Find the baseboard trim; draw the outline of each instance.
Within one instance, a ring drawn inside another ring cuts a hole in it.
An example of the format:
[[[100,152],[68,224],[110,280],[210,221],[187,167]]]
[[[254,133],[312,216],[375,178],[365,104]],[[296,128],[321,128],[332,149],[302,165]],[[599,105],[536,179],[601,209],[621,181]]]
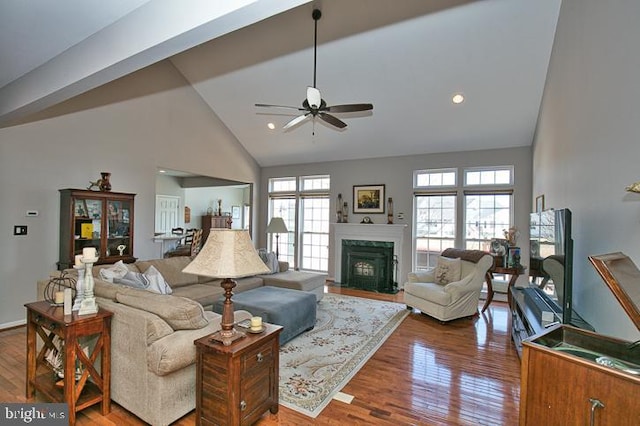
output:
[[[26,319],[22,320],[1,324],[0,325],[0,331],[6,331],[6,330],[18,327],[23,326],[26,324]]]

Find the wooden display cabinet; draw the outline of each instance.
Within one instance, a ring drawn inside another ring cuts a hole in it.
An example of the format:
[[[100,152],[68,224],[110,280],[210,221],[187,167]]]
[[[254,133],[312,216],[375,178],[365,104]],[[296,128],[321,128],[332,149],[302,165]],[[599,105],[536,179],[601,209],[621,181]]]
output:
[[[213,340],[208,335],[195,341],[197,353],[196,360],[196,425],[251,425],[269,409],[274,414],[278,412],[279,348],[279,337],[282,327],[265,323],[266,331],[260,334],[249,334],[227,346]]]
[[[83,247],[95,247],[99,256],[97,264],[114,263],[121,260],[127,263],[133,263],[136,259],[133,254],[134,232],[134,194],[73,189],[61,189],[60,194],[60,235],[58,268],[62,270],[72,267],[75,262],[75,255],[82,254]]]

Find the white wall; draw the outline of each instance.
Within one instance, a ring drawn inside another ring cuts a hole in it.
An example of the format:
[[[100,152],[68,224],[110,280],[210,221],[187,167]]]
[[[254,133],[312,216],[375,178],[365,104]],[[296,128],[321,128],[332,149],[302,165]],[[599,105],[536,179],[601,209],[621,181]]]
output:
[[[134,255],[143,259],[157,257],[158,247],[153,241],[157,168],[163,167],[250,183],[259,183],[259,167],[234,137],[169,62],[162,62],[56,106],[23,124],[0,130],[0,327],[23,323],[25,316],[24,304],[36,299],[36,280],[46,279],[58,261],[59,199],[58,188],[84,188],[103,171],[110,171],[113,191],[136,193]],[[28,225],[28,236],[13,236],[13,225]],[[39,210],[38,217],[25,217],[26,210]]]
[[[274,177],[326,174],[331,175],[331,212],[335,211],[335,203],[338,193],[342,193],[343,199],[349,203],[349,222],[359,223],[365,215],[353,215],[352,210],[352,201],[353,185],[385,184],[386,197],[393,197],[395,220],[396,224],[408,224],[404,237],[405,245],[402,249],[403,263],[403,270],[399,271],[399,281],[402,285],[411,269],[412,249],[412,236],[413,170],[435,168],[487,166],[515,165],[514,213],[515,224],[521,231],[520,241],[528,241],[529,215],[531,208],[531,151],[530,147],[508,149],[473,151],[383,158],[364,160],[355,160],[263,168],[260,191],[262,200],[260,209],[259,222],[261,229],[265,229],[268,209],[268,179]],[[334,269],[333,255],[334,257],[333,236],[331,234],[329,252],[329,275],[332,276]],[[368,214],[375,223],[386,223],[386,215]],[[522,259],[529,259],[528,244],[522,244]],[[261,247],[266,245],[266,235],[262,232],[258,235]],[[404,213],[404,220],[397,220],[398,213]],[[330,222],[336,222],[333,214]]]
[[[640,194],[625,193],[625,186],[640,180],[640,108],[639,104],[640,94],[640,28],[637,24],[640,13],[640,1],[564,0],[562,3],[533,152],[533,196],[544,194],[547,207],[556,208],[569,207],[573,212],[574,258],[574,309],[601,333],[631,340],[639,340],[640,334],[587,260],[589,255],[621,251],[640,265]]]

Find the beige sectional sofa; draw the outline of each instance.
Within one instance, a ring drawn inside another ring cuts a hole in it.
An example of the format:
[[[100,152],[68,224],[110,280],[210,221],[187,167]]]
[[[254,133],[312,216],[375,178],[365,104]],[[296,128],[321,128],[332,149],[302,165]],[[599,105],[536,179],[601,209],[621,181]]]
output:
[[[109,283],[99,278],[99,271],[111,265],[98,265],[94,267],[95,293],[98,305],[114,313],[111,330],[112,338],[111,361],[111,399],[151,425],[167,425],[178,419],[195,408],[195,351],[194,340],[217,331],[220,327],[220,315],[210,311],[210,305],[224,293],[219,280],[183,273],[182,269],[192,260],[188,257],[174,257],[163,259],[140,261],[126,265],[133,272],[144,272],[153,265],[162,275],[172,289],[172,295],[163,295],[118,284]],[[235,294],[265,285],[289,288],[312,292],[319,301],[324,293],[325,276],[286,270],[287,264],[280,264],[283,271],[275,274],[238,279]],[[38,296],[42,300],[48,280],[40,280],[38,284]],[[236,321],[251,317],[251,313],[244,311],[236,311]]]

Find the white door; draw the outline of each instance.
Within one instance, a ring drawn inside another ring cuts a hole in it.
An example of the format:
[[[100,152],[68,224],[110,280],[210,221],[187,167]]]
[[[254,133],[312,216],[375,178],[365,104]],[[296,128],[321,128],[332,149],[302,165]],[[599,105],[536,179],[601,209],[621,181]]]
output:
[[[179,221],[180,197],[161,195],[156,195],[156,207],[155,230],[156,233],[170,233],[172,229],[179,226]]]

